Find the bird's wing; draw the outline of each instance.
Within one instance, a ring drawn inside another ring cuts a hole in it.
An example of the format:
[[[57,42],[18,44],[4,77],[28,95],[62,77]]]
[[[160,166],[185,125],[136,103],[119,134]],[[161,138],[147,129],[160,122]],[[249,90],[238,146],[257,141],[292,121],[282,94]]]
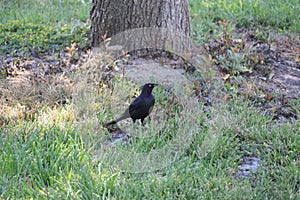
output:
[[[140,106],[143,102],[142,103],[142,99],[141,97],[137,97],[130,105],[121,116],[120,116],[115,120],[108,123],[109,124],[114,124],[124,119],[131,117],[132,113],[134,113],[135,110],[136,112],[136,108]]]
[[[155,99],[153,97],[152,105],[149,110],[149,115],[151,113],[154,107],[155,101]]]
[[[136,109],[138,107],[143,104],[143,101],[141,97],[140,96],[138,97],[131,103],[129,107],[129,112],[131,116],[132,114]]]

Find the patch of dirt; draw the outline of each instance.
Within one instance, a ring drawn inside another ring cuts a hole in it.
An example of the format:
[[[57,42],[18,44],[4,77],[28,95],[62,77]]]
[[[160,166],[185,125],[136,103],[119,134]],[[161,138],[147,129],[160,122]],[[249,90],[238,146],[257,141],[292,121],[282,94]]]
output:
[[[300,38],[292,38],[285,35],[278,36],[270,39],[270,42],[263,42],[259,44],[258,49],[261,56],[264,60],[264,62],[261,66],[257,66],[254,72],[250,77],[256,77],[266,82],[264,86],[268,92],[273,93],[277,93],[282,95],[287,98],[300,98],[300,46]],[[260,69],[262,69],[269,69],[266,71]]]
[[[262,105],[261,109],[274,116],[273,118],[282,122],[292,119],[299,119],[299,109],[290,104],[291,102],[295,101],[297,106],[300,102],[300,40],[299,36],[294,38],[286,35],[276,35],[271,37],[268,43],[266,42],[260,44],[261,47],[259,52],[264,61],[263,64],[256,66],[253,73],[248,75],[247,80],[255,80],[257,87],[261,87],[265,94],[265,104]],[[267,46],[268,44],[269,48],[262,48]]]
[[[299,118],[299,109],[292,106],[290,102],[299,102],[300,94],[300,41],[299,36],[277,34],[269,37],[267,40],[261,39],[256,31],[242,30],[237,30],[236,36],[226,37],[208,41],[206,45],[208,53],[211,55],[213,65],[212,68],[217,70],[217,78],[223,79],[224,83],[228,83],[231,85],[237,84],[239,93],[252,101],[265,113],[273,115],[275,119],[282,121]],[[10,91],[12,98],[17,98],[20,103],[23,99],[22,92],[26,86],[28,95],[34,96],[33,100],[44,102],[51,99],[52,104],[67,102],[70,97],[73,80],[63,75],[74,73],[89,60],[90,52],[84,52],[76,51],[76,47],[72,47],[66,51],[52,51],[41,53],[31,53],[27,56],[17,57],[12,57],[8,55],[0,57],[0,68],[1,88],[0,95],[1,99],[5,95]],[[171,55],[165,52],[161,52],[157,55],[148,57],[143,56],[137,57],[133,55],[127,59],[125,64],[119,61],[113,61],[118,64],[112,68],[109,65],[102,63],[100,68],[104,69],[107,75],[103,77],[104,81],[108,81],[113,78],[116,73],[126,76],[138,84],[142,84],[154,80],[158,81],[167,85],[172,85],[172,80],[188,84],[190,84],[182,74],[193,72],[192,67],[182,59],[175,55]],[[242,64],[250,68],[249,72],[240,72],[235,75],[231,74],[228,79],[223,76],[232,72],[229,69],[224,67],[219,61],[220,55],[224,56],[230,63],[229,51],[243,54],[245,60]],[[195,91],[207,97],[207,91],[205,94],[202,81],[198,80],[193,82]],[[48,89],[52,88],[52,92],[45,96],[45,87],[38,87],[36,86],[47,85]],[[236,82],[234,78],[237,75],[243,76],[243,82]],[[9,85],[13,85],[13,87],[6,87]],[[229,99],[224,96],[224,100]]]
[[[259,157],[251,156],[245,156],[242,160],[241,165],[238,167],[238,171],[233,174],[235,178],[248,178],[253,176],[253,174],[255,174],[260,167],[261,159]]]
[[[285,35],[283,34],[269,35],[267,39],[261,39],[258,31],[240,30],[234,35],[227,38],[221,38],[211,41],[207,44],[208,50],[215,61],[214,68],[218,70],[225,81],[231,85],[238,84],[239,93],[255,103],[262,112],[272,115],[274,119],[284,122],[290,119],[299,119],[299,109],[292,105],[294,101],[296,105],[299,105],[300,91],[300,39],[299,35]],[[220,55],[226,58],[231,64],[235,64],[232,58],[232,51],[243,56],[244,60],[241,65],[246,66],[250,72],[246,71],[235,74],[234,76],[228,74],[233,73],[224,64],[219,62]],[[241,83],[234,80],[235,75],[241,75],[243,78]]]

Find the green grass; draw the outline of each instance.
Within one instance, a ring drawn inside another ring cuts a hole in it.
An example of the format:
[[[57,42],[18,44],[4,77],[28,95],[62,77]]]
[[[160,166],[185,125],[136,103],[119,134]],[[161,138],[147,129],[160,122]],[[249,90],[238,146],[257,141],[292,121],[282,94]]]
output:
[[[299,32],[300,28],[300,21],[298,20],[300,16],[299,12],[300,8],[299,0],[293,0],[289,1],[281,0],[273,0],[269,1],[257,0],[216,0],[212,1],[208,0],[199,1],[193,0],[189,0],[192,20],[192,25],[193,35],[199,43],[205,42],[210,38],[219,37],[222,31],[219,25],[221,21],[226,20],[232,27],[254,29],[263,29],[269,31],[271,30],[277,32]]]
[[[0,159],[2,160],[0,173],[1,181],[0,195],[4,198],[19,199],[37,198],[42,199],[50,198],[75,199],[86,199],[108,197],[119,199],[139,199],[143,198],[158,199],[163,198],[172,199],[176,198],[185,199],[203,198],[208,199],[255,199],[274,198],[285,199],[290,198],[295,199],[299,198],[298,186],[299,182],[299,155],[300,137],[298,133],[300,126],[299,120],[282,125],[276,125],[269,117],[263,116],[245,102],[238,101],[233,103],[228,103],[223,106],[219,105],[218,110],[214,110],[209,113],[213,118],[202,117],[203,127],[197,133],[194,141],[177,161],[157,171],[152,171],[145,173],[128,173],[120,171],[117,164],[112,165],[111,161],[95,157],[95,148],[88,150],[88,144],[84,142],[89,136],[83,134],[70,123],[62,126],[63,121],[59,122],[54,120],[54,124],[45,125],[41,122],[34,121],[20,124],[14,127],[2,129],[1,134],[1,147]],[[232,177],[241,161],[244,155],[256,155],[260,157],[262,166],[252,179],[240,179]],[[216,145],[203,157],[200,151],[203,144],[203,136],[213,133],[217,134]],[[129,146],[118,146],[115,151],[123,150],[135,150],[143,144],[145,149],[149,144],[145,145],[142,140]],[[103,117],[108,111],[107,107],[102,107],[98,112],[104,112]],[[105,130],[101,130],[97,134],[101,135],[105,134]],[[161,140],[155,140],[151,143],[160,144]],[[180,133],[175,131],[175,136]],[[162,142],[167,146],[167,141]]]
[[[79,49],[83,49],[87,48],[88,44],[87,38],[89,33],[89,26],[79,21],[75,21],[64,25],[59,25],[53,26],[41,24],[28,23],[24,23],[18,20],[14,20],[0,25],[0,30],[2,30],[0,42],[0,51],[6,54],[14,55],[18,55],[19,52],[34,51],[41,52],[46,51],[52,49],[62,50],[69,46],[73,43],[76,43]]]
[[[58,0],[43,1],[17,1],[19,0],[11,1],[5,0],[0,2],[0,53],[14,55],[20,55],[20,53],[31,51],[44,51],[52,49],[62,50],[76,42],[79,49],[86,49],[89,44],[87,38],[89,34],[89,23],[85,23],[89,17],[88,13],[91,5],[91,1],[81,0],[62,1]]]
[[[193,19],[194,18],[197,20],[198,26],[203,26],[198,22],[204,21],[204,23],[218,22],[224,19],[230,21],[235,24],[239,27],[253,27],[257,26],[272,27],[276,29],[287,30],[299,32],[300,28],[300,24],[299,20],[300,16],[299,10],[300,10],[299,0],[290,0],[292,1],[278,0],[267,1],[259,0],[220,0],[208,1],[210,0],[196,1],[190,0],[190,6]]]
[[[59,0],[30,0],[26,1],[18,0],[4,0],[0,2],[0,22],[3,23],[10,22],[16,20],[18,20],[24,23],[31,23],[38,24],[42,23],[44,24],[67,23],[74,19],[84,21],[89,17],[88,13],[91,5],[91,1],[87,0],[69,0],[65,1]]]
[[[168,121],[169,125],[165,131],[157,131],[156,127],[148,134],[152,137],[143,139],[135,138],[130,145],[118,145],[112,154],[99,143],[108,140],[110,136],[100,123],[115,117],[115,113],[111,109],[111,105],[122,97],[128,101],[136,91],[120,81],[116,79],[114,91],[104,85],[100,90],[96,91],[86,85],[76,90],[86,92],[73,104],[53,106],[42,105],[35,115],[18,119],[10,118],[9,112],[5,113],[6,123],[0,130],[0,198],[5,199],[170,199],[299,199],[300,170],[300,121],[296,120],[280,124],[260,112],[249,102],[236,98],[216,104],[204,114],[201,105],[192,108],[194,115],[185,115],[184,120],[176,111],[181,107],[172,106],[176,116]],[[26,51],[31,47],[45,52],[50,48],[62,49],[74,42],[85,44],[89,26],[82,25],[89,16],[90,1],[71,0],[65,1],[54,0],[42,1],[1,0],[0,5],[0,43],[2,51],[7,52],[15,50]],[[299,0],[287,1],[202,1],[190,0],[194,36],[200,42],[217,37],[221,29],[217,21],[226,19],[231,26],[250,28],[259,26],[265,28],[270,27],[275,30],[299,31]],[[178,155],[171,155],[168,165],[163,164],[170,149],[166,149],[166,153],[153,158],[161,162],[152,163],[154,171],[142,166],[146,161],[137,159],[138,163],[126,163],[138,167],[139,173],[134,173],[123,165],[128,159],[116,160],[118,152],[122,151],[147,153],[159,150],[166,146],[170,147],[177,137],[181,140],[181,146],[184,150]],[[234,177],[242,158],[249,155],[255,155],[261,159],[261,166],[252,178],[239,179]],[[168,106],[168,98],[158,88],[155,92],[157,102],[156,106],[160,105],[162,109]],[[176,126],[183,119],[182,127],[195,128],[196,133],[180,139],[186,130]],[[296,100],[292,102],[299,118],[300,102]],[[17,106],[21,107],[22,112],[28,112],[21,101]],[[19,114],[17,109],[11,111],[15,116]]]

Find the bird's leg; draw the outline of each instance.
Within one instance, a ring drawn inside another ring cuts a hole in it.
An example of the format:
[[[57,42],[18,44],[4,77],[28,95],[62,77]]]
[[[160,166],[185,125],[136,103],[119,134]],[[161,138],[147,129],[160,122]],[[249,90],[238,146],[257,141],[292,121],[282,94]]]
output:
[[[145,126],[144,119],[143,117],[141,120],[142,126]]]

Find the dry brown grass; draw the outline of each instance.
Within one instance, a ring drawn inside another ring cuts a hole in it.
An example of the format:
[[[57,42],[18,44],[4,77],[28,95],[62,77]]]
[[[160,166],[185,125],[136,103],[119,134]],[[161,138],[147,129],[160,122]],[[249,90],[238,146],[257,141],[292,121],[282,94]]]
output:
[[[42,108],[47,107],[55,110],[62,105],[71,105],[73,96],[81,90],[86,90],[90,88],[94,89],[101,88],[105,85],[104,82],[109,83],[113,77],[109,74],[104,72],[107,64],[112,62],[111,56],[100,54],[94,55],[88,54],[83,56],[81,61],[75,67],[71,66],[76,69],[70,71],[70,66],[61,67],[63,71],[62,73],[54,73],[46,74],[42,67],[37,69],[28,69],[18,66],[12,66],[9,74],[7,77],[0,79],[0,100],[1,104],[0,111],[0,126],[6,125],[21,120],[29,120],[36,119],[37,115],[39,115]],[[86,104],[82,106],[86,108]]]
[[[1,81],[0,94],[0,100],[2,104],[0,112],[1,117],[0,120],[0,124],[2,125],[18,119],[29,119],[33,117],[38,111],[39,107],[46,105],[52,107],[61,104],[67,103],[70,99],[72,92],[73,88],[73,81],[67,77],[56,75],[44,77],[39,77],[35,74],[25,71],[27,72],[21,72],[15,77],[9,77]]]

